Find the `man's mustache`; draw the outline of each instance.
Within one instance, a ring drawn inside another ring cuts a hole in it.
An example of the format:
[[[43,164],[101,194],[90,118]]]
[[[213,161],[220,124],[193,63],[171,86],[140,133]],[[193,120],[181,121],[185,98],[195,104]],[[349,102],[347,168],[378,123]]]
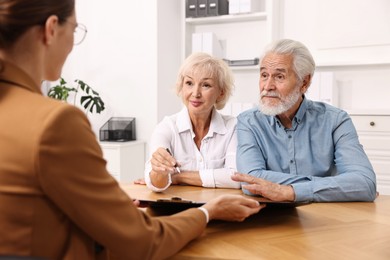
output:
[[[277,93],[273,91],[269,91],[263,90],[260,94],[261,99],[263,97],[276,97],[280,98],[280,95]]]

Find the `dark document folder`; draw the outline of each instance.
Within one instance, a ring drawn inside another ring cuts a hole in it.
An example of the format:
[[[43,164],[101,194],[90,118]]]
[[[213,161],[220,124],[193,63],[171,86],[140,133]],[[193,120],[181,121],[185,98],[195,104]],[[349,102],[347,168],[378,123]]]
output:
[[[208,4],[207,9],[208,7],[207,14],[209,16],[213,16],[224,15],[228,14],[229,9],[228,4],[229,3],[228,0],[208,0]]]
[[[207,16],[207,10],[208,0],[198,0],[197,3],[198,1],[197,17],[203,17]]]
[[[187,18],[191,17],[193,18],[197,17],[198,1],[199,0],[186,0],[186,16]]]

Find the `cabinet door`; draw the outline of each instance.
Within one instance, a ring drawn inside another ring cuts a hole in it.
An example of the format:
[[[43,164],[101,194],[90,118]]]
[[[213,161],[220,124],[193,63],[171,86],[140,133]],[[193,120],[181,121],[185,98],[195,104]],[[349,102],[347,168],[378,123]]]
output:
[[[144,174],[145,158],[145,143],[140,142],[133,145],[122,148],[120,158],[120,169],[121,167],[120,178],[121,182],[130,182],[136,180],[134,179],[143,178]]]
[[[359,136],[359,140],[371,162],[377,177],[377,185],[378,191],[382,194],[390,194],[390,116],[372,115],[351,115],[351,117]]]
[[[107,162],[107,170],[108,170],[110,174],[114,175],[119,176],[120,170],[120,151],[118,147],[110,147],[104,146],[106,147],[102,147],[103,153],[103,155]]]
[[[103,151],[103,155],[107,162],[107,168],[110,174],[120,182],[130,182],[143,177],[144,168],[145,162],[145,142],[141,141],[132,141],[128,142],[119,143],[113,142],[100,142]]]

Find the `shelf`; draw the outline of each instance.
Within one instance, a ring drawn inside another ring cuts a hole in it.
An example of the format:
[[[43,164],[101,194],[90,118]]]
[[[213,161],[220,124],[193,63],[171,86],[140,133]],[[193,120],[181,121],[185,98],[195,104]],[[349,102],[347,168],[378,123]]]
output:
[[[233,71],[244,71],[255,70],[259,71],[260,70],[260,66],[258,65],[254,65],[256,66],[229,66],[229,68]]]
[[[374,109],[370,110],[364,109],[366,110],[352,109],[345,109],[345,110],[348,114],[352,116],[357,115],[370,115],[385,116],[389,116],[390,114],[390,110],[386,109],[382,110]]]
[[[183,60],[193,52],[192,44],[196,44],[194,50],[198,51],[201,50],[217,55],[217,51],[211,51],[210,44],[207,48],[203,48],[203,37],[201,43],[193,41],[192,34],[212,33],[216,40],[221,44],[223,51],[222,57],[231,61],[250,60],[260,55],[263,48],[275,39],[279,39],[279,20],[281,8],[280,3],[284,0],[256,0],[256,3],[261,2],[262,9],[255,9],[250,13],[243,13],[204,17],[188,18],[185,17],[185,1],[180,1],[182,4],[181,8],[182,12],[181,27],[183,36],[181,43]],[[258,85],[260,66],[252,62],[248,63],[234,63],[235,66],[229,66],[235,78],[235,82],[236,90],[234,95],[237,102],[250,103],[256,103],[258,94],[256,89],[247,90],[244,86],[253,85]]]
[[[187,24],[195,25],[208,24],[228,23],[239,22],[253,21],[266,20],[267,18],[267,13],[265,12],[259,12],[255,13],[241,14],[228,15],[214,16],[210,17],[190,18],[186,18],[185,20]]]
[[[365,62],[361,61],[363,62],[336,62],[334,63],[330,62],[326,63],[322,63],[316,64],[316,68],[320,68],[339,67],[361,67],[380,66],[390,66],[390,62]]]

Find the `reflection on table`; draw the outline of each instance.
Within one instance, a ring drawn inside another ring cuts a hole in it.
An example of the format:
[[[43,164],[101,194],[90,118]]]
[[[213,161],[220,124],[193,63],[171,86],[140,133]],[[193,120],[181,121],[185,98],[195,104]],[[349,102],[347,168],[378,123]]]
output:
[[[211,221],[203,235],[189,244],[175,256],[171,259],[303,259],[390,259],[390,196],[380,196],[374,202],[314,203],[297,207],[269,207],[240,223],[235,223],[220,221]],[[240,194],[241,190],[223,189],[209,189],[186,186],[173,186],[161,194],[152,193],[143,185],[122,184],[122,188],[133,198],[155,198],[178,196],[185,198],[195,198],[199,201],[207,200],[212,196],[217,196],[224,193],[231,193]],[[169,214],[174,213],[148,209],[149,214]]]

